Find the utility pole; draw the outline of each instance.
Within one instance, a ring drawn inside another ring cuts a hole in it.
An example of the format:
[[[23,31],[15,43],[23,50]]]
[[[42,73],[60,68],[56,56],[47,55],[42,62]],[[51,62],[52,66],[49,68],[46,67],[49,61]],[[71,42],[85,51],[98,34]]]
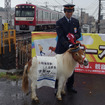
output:
[[[100,31],[100,23],[101,11],[101,0],[99,0],[99,6],[98,19],[98,34]]]
[[[83,15],[84,16],[83,10],[86,10],[83,8],[79,9],[81,10],[81,14],[80,18],[81,16],[80,21],[81,19],[80,23],[81,31],[83,31],[84,19]]]
[[[73,0],[71,0],[71,4],[73,4]]]
[[[54,10],[55,11],[57,7],[58,6],[53,6]]]
[[[9,22],[11,21],[10,17],[11,5],[11,0],[5,0],[4,7],[5,5],[5,11],[6,21],[8,24],[12,24]]]
[[[83,8],[81,8],[81,22],[80,25],[82,29],[83,21],[83,15],[82,17]]]
[[[48,6],[48,4],[47,6],[48,2],[45,2],[45,6],[47,9]]]

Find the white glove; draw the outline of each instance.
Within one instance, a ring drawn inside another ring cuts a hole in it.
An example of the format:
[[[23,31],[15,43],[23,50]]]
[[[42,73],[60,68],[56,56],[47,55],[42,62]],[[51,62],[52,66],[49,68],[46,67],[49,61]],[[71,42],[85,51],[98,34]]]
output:
[[[69,44],[69,47],[70,49],[73,45],[74,44]]]

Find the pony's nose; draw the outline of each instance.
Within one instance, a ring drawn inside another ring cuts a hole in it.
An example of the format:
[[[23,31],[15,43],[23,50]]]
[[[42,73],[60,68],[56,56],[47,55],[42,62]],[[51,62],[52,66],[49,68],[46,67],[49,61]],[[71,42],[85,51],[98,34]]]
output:
[[[86,66],[88,65],[88,60],[84,60],[84,64],[83,62],[84,66]]]

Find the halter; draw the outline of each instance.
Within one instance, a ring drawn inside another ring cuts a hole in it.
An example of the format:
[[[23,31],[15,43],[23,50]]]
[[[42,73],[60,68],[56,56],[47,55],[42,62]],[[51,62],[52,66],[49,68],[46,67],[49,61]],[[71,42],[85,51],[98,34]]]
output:
[[[76,52],[80,50],[80,47],[75,48],[77,49],[72,49],[72,52]],[[82,62],[83,63],[85,58],[86,58],[84,55]]]
[[[72,49],[72,52],[76,52],[80,50],[79,46],[78,48],[74,49]]]
[[[86,57],[84,55],[82,62],[83,64],[83,62]]]

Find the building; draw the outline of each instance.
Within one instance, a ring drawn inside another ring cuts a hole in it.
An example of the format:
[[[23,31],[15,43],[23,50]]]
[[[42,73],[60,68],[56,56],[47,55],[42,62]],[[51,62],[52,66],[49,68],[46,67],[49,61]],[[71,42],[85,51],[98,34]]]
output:
[[[80,19],[79,19],[82,33],[95,33],[96,31],[96,22],[93,16],[89,16],[89,14],[84,12],[81,12],[81,14]]]
[[[104,33],[105,35],[105,19],[101,20],[100,21],[100,25],[99,23],[100,27],[99,33]]]
[[[9,22],[9,28],[14,28],[14,16],[15,12],[14,9],[15,8],[11,9],[10,14],[10,18],[11,18]],[[3,8],[1,9],[0,10],[0,15],[2,18],[2,24],[7,23],[6,14],[5,9]]]

